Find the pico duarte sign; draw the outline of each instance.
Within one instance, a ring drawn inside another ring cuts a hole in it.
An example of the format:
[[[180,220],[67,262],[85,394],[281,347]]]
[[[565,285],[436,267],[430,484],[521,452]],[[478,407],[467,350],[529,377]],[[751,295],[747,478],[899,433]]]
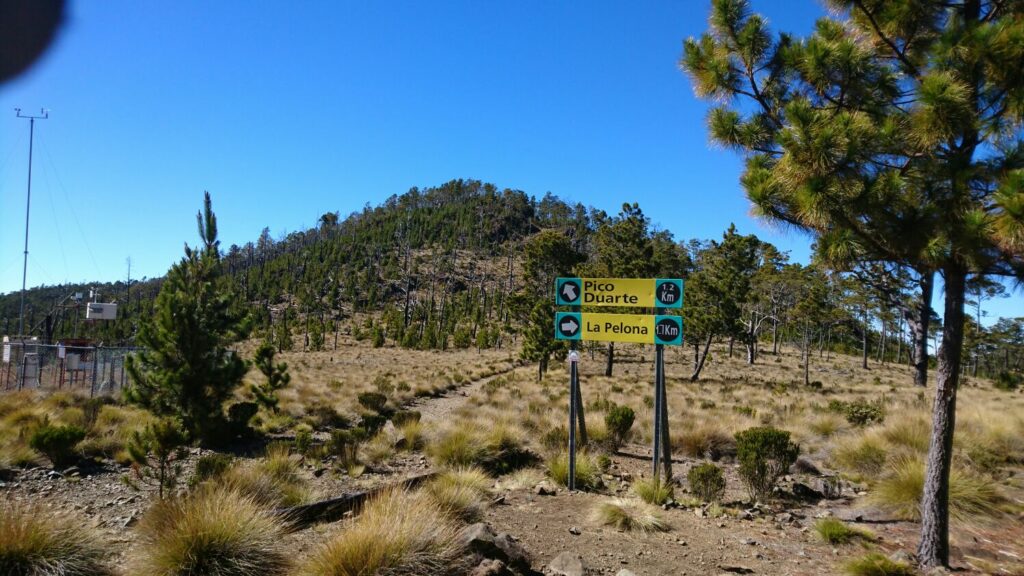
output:
[[[683,331],[683,324],[681,316],[665,315],[622,314],[565,312],[557,312],[555,322],[555,339],[564,340],[609,341],[648,344],[682,345]]]
[[[616,278],[556,278],[556,304],[564,306],[636,307],[677,309],[682,307],[683,297],[683,279],[638,279]]]

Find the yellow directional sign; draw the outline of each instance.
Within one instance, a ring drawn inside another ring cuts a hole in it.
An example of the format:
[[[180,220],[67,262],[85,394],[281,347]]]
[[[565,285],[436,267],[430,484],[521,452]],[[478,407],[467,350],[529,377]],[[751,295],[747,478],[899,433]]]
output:
[[[683,337],[682,318],[678,316],[560,312],[556,314],[555,333],[556,339],[624,342],[648,344],[681,345]]]
[[[656,279],[610,278],[557,278],[556,283],[556,305],[615,307],[681,308],[683,299],[683,281],[679,279]]]

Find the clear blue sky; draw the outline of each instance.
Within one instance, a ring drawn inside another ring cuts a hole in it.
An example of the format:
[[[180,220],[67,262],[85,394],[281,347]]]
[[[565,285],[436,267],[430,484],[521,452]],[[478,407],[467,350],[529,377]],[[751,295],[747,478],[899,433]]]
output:
[[[0,293],[20,289],[29,123],[15,118],[13,108],[52,110],[50,120],[37,122],[28,285],[124,278],[130,256],[133,278],[159,276],[181,255],[183,242],[197,242],[194,217],[205,189],[211,191],[224,246],[254,240],[265,225],[276,235],[310,226],[326,211],[352,212],[415,186],[432,186],[454,178],[475,178],[540,196],[546,192],[614,212],[624,202],[637,201],[654,222],[682,239],[718,237],[731,221],[806,261],[809,241],[802,235],[772,229],[752,219],[738,181],[740,158],[709,145],[704,124],[705,104],[695,98],[687,78],[676,68],[682,40],[706,30],[709,2],[702,0],[663,2],[374,2],[322,1],[296,2],[169,2],[108,1],[71,3],[70,17],[56,44],[31,72],[0,87]],[[805,33],[823,10],[815,0],[752,1],[776,28]],[[1024,315],[1024,304],[1019,295],[992,305],[993,315]]]

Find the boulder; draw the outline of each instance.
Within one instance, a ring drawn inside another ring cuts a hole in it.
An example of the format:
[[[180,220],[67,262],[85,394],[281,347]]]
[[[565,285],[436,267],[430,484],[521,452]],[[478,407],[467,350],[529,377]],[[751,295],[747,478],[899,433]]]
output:
[[[562,552],[549,563],[546,572],[552,576],[584,576],[585,570],[582,560],[582,557],[578,554],[570,552]]]
[[[521,545],[514,541],[512,537],[505,533],[496,534],[486,523],[476,523],[464,529],[461,538],[462,544],[470,551],[486,559],[499,560],[510,569],[522,573],[532,573],[529,555]]]

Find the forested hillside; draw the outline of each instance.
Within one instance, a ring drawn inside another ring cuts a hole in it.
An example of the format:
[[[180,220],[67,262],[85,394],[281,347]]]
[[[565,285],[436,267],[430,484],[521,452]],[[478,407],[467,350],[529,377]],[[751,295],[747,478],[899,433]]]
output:
[[[869,361],[916,364],[921,382],[927,377],[927,340],[942,320],[921,303],[927,286],[907,269],[860,266],[846,271],[793,263],[773,245],[730,228],[718,239],[675,239],[670,231],[656,229],[638,205],[624,205],[618,214],[566,202],[549,193],[542,198],[475,180],[454,180],[437,187],[411,190],[344,218],[333,212],[324,213],[316,227],[274,239],[267,227],[256,241],[222,249],[225,279],[238,307],[249,313],[251,335],[274,344],[278,350],[316,351],[335,347],[339,332],[384,345],[424,349],[501,347],[521,337],[523,356],[546,366],[548,357],[565,351],[550,336],[553,313],[550,290],[556,275],[686,277],[685,339],[693,354],[693,379],[699,377],[712,341],[723,340],[753,363],[761,349],[776,350],[781,340],[797,345],[807,357],[827,351],[859,352],[866,367]],[[141,316],[149,315],[161,281],[156,280],[35,287],[26,294],[26,331],[45,340],[84,336],[111,345],[133,345]],[[998,375],[1014,380],[1021,367],[1024,327],[1023,319],[1002,319],[988,329],[980,328],[986,302],[1003,294],[1001,285],[984,282],[970,286],[971,308],[963,363],[972,374]],[[84,310],[67,296],[92,289],[121,306],[117,322],[84,322]],[[0,296],[0,321],[7,335],[17,332],[19,293]],[[613,370],[614,347],[607,346],[607,374]]]

